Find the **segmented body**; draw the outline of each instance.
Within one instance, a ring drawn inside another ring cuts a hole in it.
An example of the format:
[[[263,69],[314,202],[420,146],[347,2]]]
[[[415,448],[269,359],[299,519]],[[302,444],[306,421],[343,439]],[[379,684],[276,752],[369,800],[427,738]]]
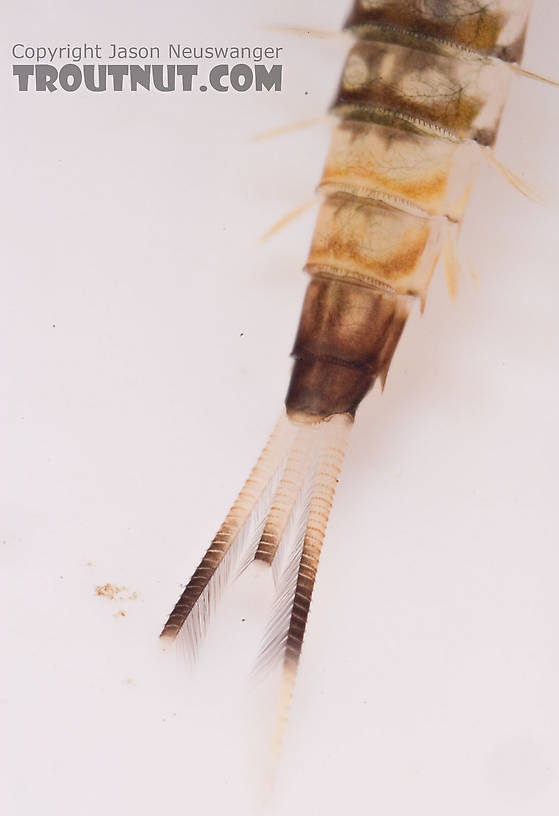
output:
[[[295,362],[286,401],[287,415],[283,416],[239,497],[166,623],[162,635],[172,638],[184,630],[190,647],[196,648],[213,602],[228,579],[254,559],[276,566],[278,595],[261,653],[261,665],[281,658],[290,691],[302,646],[320,552],[348,433],[359,403],[378,378],[383,383],[414,299],[424,302],[438,258],[455,239],[483,151],[493,146],[506,98],[511,66],[521,57],[531,3],[526,0],[357,0],[346,24],[357,39],[347,58],[333,110],[338,119],[319,189],[323,196],[306,268],[311,276],[293,352]]]
[[[530,3],[517,0],[481,4],[475,0],[431,0],[397,1],[357,0],[347,23],[358,39],[347,58],[333,112],[339,117],[319,188],[324,196],[306,268],[312,276],[294,351],[296,361],[287,403],[289,413],[321,417],[344,412],[352,414],[377,377],[384,379],[410,308],[410,297],[424,298],[444,243],[452,241],[463,216],[480,158],[480,148],[493,146],[506,97],[510,72],[505,60],[520,58]]]

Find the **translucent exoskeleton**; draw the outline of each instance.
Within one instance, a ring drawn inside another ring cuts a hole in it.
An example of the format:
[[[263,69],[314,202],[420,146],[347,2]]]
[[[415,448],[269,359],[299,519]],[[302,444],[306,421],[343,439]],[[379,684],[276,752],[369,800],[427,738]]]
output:
[[[423,330],[417,314],[424,309],[435,269],[442,258],[449,290],[454,292],[458,267],[456,245],[478,171],[489,167],[511,83],[529,81],[516,76],[524,47],[531,3],[527,0],[356,0],[345,25],[353,38],[331,110],[336,121],[318,189],[321,202],[305,268],[310,278],[292,354],[295,360],[286,401],[286,408],[248,480],[161,632],[164,638],[184,637],[189,648],[195,652],[213,606],[227,582],[255,560],[271,565],[276,574],[277,597],[260,653],[259,667],[280,664],[284,673],[284,708],[288,705],[301,652],[321,548],[345,449],[359,404],[377,382],[383,387],[403,331],[402,344]],[[441,359],[449,366],[452,319],[431,319],[428,332],[444,326],[447,333],[423,343],[424,361],[419,351],[405,357],[421,367],[419,396],[400,374],[397,389],[402,402],[393,429],[416,418],[417,401],[426,402],[425,387],[441,376]],[[491,213],[483,214],[487,229],[480,244],[506,251],[506,223],[491,229]],[[418,521],[407,517],[404,494],[391,504],[401,515],[396,526],[410,538],[417,535]],[[510,258],[510,275],[531,291],[536,271],[515,268]],[[424,460],[425,479],[440,466],[434,453]],[[497,210],[510,195],[505,187],[494,205]],[[380,421],[370,414],[378,444]],[[433,351],[440,345],[446,352],[433,362]],[[383,399],[395,408],[388,385]],[[361,534],[368,542],[374,538],[369,528]],[[399,491],[392,471],[392,492]],[[517,372],[519,387],[526,370]],[[518,335],[522,330],[522,316],[518,317]],[[433,496],[436,504],[450,499]],[[447,398],[456,411],[456,398]],[[355,545],[351,558],[360,558]],[[433,536],[432,520],[426,539]]]

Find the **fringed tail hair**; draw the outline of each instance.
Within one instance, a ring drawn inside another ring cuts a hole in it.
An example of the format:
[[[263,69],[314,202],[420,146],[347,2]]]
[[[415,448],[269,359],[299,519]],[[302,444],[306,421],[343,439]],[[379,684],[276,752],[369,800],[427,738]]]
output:
[[[336,414],[321,421],[302,424],[291,422],[285,415],[281,417],[241,492],[165,624],[160,637],[173,640],[180,636],[191,656],[195,656],[210,616],[226,584],[254,560],[273,566],[276,588],[276,598],[256,664],[256,675],[281,664],[283,677],[282,696],[278,721],[278,742],[284,728],[303,642],[321,549],[353,418],[346,414]]]

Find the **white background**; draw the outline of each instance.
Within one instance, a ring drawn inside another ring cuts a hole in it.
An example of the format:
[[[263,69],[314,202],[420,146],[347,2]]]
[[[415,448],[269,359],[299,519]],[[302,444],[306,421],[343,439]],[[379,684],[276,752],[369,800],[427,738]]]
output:
[[[267,22],[337,29],[347,11],[346,3],[280,0],[54,3],[12,3],[3,37],[4,242],[0,316],[1,400],[2,732],[0,802],[4,814],[238,814],[256,811],[267,745],[254,755],[250,705],[244,693],[269,601],[246,582],[225,602],[194,673],[158,650],[159,629],[252,465],[280,409],[289,375],[288,356],[306,283],[302,272],[315,214],[309,213],[261,248],[257,238],[278,218],[309,197],[319,177],[329,138],[328,125],[262,142],[251,141],[256,132],[322,114],[332,99],[348,43],[296,38],[262,29]],[[434,281],[425,314],[411,318],[394,360],[385,393],[370,395],[358,413],[323,555],[275,798],[263,813],[377,813],[386,816],[555,816],[559,807],[559,627],[557,523],[558,443],[557,206],[527,202],[491,169],[486,169],[472,198],[461,241],[461,296],[451,305],[440,273]],[[284,45],[285,90],[279,94],[18,93],[10,71],[12,43],[53,44],[88,42],[142,44]],[[514,84],[498,143],[498,156],[558,201],[559,90],[518,78]],[[559,6],[552,0],[536,0],[524,63],[558,78]],[[138,599],[116,602],[95,595],[96,584],[125,584]]]

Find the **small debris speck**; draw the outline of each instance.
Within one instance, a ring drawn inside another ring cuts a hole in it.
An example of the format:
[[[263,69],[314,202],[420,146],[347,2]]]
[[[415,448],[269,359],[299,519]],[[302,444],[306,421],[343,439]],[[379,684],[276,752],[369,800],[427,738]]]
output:
[[[136,592],[130,592],[126,586],[119,586],[108,583],[104,585],[99,585],[95,587],[95,591],[96,595],[114,600],[136,600],[138,596]]]

